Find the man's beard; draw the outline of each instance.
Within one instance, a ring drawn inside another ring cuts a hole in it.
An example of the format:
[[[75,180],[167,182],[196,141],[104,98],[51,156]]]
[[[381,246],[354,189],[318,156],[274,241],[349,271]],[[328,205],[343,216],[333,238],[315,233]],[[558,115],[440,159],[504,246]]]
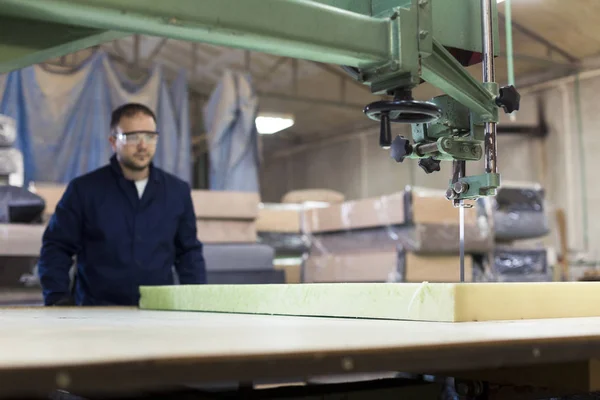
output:
[[[133,171],[142,171],[147,168],[150,163],[152,159],[150,157],[147,162],[142,165],[136,164],[134,160],[125,158],[121,158],[121,163],[127,168]]]

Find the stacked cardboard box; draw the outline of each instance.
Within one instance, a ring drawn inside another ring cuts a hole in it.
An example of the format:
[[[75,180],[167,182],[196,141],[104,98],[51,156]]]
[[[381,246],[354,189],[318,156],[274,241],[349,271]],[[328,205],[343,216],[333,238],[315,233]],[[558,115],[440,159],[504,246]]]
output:
[[[197,222],[198,237],[204,244],[204,254],[207,266],[208,284],[238,284],[281,283],[285,282],[285,272],[274,268],[274,249],[266,244],[257,243],[257,222],[260,199],[258,193],[244,192],[193,190],[192,195]]]
[[[446,198],[442,191],[408,187],[404,191],[386,196],[357,200],[303,211],[302,231],[310,237],[310,250],[303,267],[303,282],[418,282],[423,281],[450,282],[459,280],[459,213]],[[479,202],[475,208],[465,209],[465,249],[468,255],[465,267],[465,278],[468,282],[473,276],[473,271],[471,254],[489,253],[493,246],[493,237],[489,224],[488,209]]]
[[[260,200],[258,193],[201,190],[192,190],[192,199],[197,220],[198,238],[204,243],[253,243],[257,242],[256,220],[258,216],[258,207]]]
[[[203,243],[209,283],[268,283],[284,281],[284,273],[273,267],[274,252],[271,247],[257,242],[256,220],[258,216],[258,207],[260,200],[258,193],[201,190],[193,190],[191,194],[195,213],[198,239]],[[46,200],[45,223],[50,218],[65,189],[63,185],[39,183],[35,185],[35,192]],[[27,244],[29,253],[39,254],[39,252],[44,225],[27,227],[27,233],[16,227],[8,227],[20,243]],[[28,242],[24,241],[21,237],[28,237]]]
[[[255,243],[257,239],[256,228],[256,219],[258,215],[258,205],[260,200],[257,193],[214,191],[202,190],[192,190],[192,199],[197,220],[198,239],[205,243]],[[46,222],[50,218],[65,190],[65,186],[48,183],[36,183],[34,191],[46,201],[46,208],[44,212]]]
[[[285,271],[286,283],[300,283],[301,267],[304,255],[310,250],[309,236],[304,233],[302,228],[303,216],[304,211],[311,208],[327,206],[327,203],[313,202],[305,202],[296,204],[266,203],[261,203],[258,212],[257,227],[259,242],[266,244],[274,248],[276,254],[275,259],[275,268]]]
[[[257,229],[259,241],[275,248],[278,257],[301,257],[308,249],[309,244],[307,238],[303,233],[301,227],[303,211],[308,207],[302,204],[261,203],[258,210]]]

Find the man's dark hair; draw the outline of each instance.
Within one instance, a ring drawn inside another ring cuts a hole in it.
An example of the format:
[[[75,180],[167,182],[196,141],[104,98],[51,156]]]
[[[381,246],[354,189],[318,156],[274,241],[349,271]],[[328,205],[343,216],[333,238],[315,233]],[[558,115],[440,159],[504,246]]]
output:
[[[116,108],[112,113],[111,118],[110,129],[112,130],[116,129],[120,122],[122,118],[127,117],[132,117],[140,113],[149,116],[153,118],[156,124],[156,117],[153,111],[148,107],[142,104],[136,103],[127,103]]]

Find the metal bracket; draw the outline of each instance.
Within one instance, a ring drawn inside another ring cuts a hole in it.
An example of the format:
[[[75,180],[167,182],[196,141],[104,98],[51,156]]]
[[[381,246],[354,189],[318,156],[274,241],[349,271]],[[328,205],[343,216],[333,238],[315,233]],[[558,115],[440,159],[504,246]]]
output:
[[[454,197],[449,196],[455,200],[474,200],[483,196],[492,196],[496,195],[496,190],[500,185],[501,179],[500,174],[494,173],[485,173],[487,174],[472,176],[458,178],[459,186],[450,181],[450,187],[454,194]],[[456,191],[456,188],[461,188],[460,193]]]
[[[434,158],[444,160],[455,160],[476,161],[480,160],[483,154],[480,143],[476,141],[471,140],[457,139],[449,137],[444,138],[440,138],[437,143],[441,155]]]

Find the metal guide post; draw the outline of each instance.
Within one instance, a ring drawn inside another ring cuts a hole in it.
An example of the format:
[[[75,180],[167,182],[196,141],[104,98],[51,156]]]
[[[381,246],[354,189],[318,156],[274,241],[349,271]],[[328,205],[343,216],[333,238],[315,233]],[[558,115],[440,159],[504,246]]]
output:
[[[481,0],[482,12],[482,25],[483,47],[483,83],[493,83],[495,79],[494,50],[494,40],[492,32],[493,25],[492,0]],[[497,173],[497,148],[496,144],[497,136],[496,122],[485,122],[485,169],[486,173]]]

